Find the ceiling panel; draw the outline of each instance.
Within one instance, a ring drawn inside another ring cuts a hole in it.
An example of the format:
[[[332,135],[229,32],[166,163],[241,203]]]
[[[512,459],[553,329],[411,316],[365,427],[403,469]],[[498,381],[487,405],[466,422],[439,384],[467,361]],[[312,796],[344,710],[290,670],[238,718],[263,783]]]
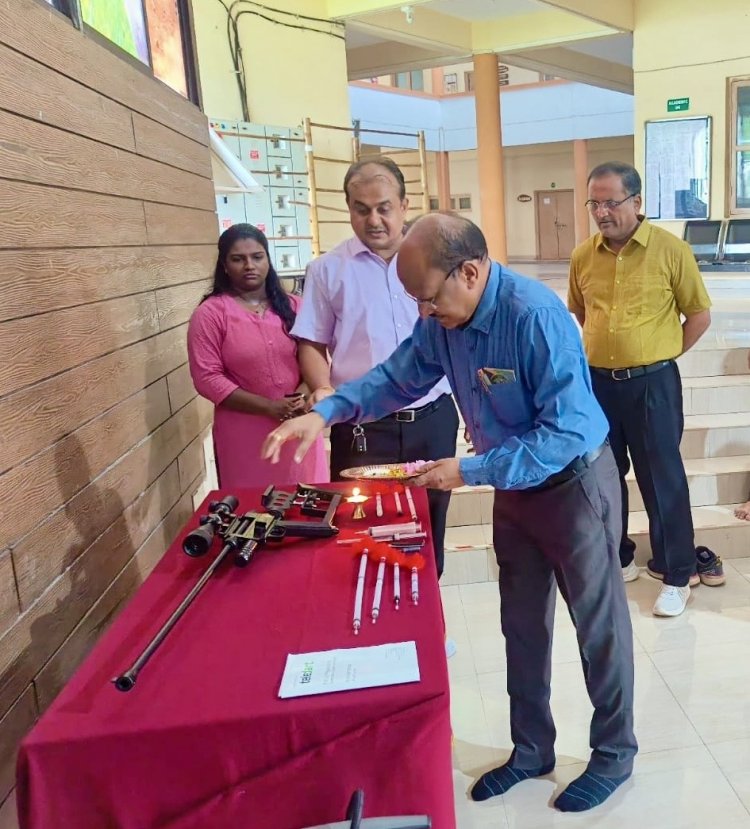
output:
[[[434,11],[454,16],[462,19],[475,21],[488,20],[545,10],[549,8],[534,0],[431,0],[423,6]],[[413,14],[418,15],[420,6],[415,5]]]

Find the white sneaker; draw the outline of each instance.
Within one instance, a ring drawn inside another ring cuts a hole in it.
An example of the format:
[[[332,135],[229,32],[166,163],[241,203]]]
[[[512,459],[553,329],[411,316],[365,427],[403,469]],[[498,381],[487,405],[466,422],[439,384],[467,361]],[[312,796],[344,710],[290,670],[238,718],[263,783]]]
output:
[[[626,566],[622,568],[622,573],[623,581],[627,583],[632,582],[638,579],[640,574],[640,568],[636,565],[634,559]]]
[[[653,609],[653,614],[657,616],[672,617],[680,615],[685,609],[690,596],[691,590],[689,584],[683,587],[679,587],[671,585],[664,585],[661,590]]]
[[[445,648],[446,658],[450,658],[455,655],[457,651],[457,647],[455,641],[449,638],[445,639]]]

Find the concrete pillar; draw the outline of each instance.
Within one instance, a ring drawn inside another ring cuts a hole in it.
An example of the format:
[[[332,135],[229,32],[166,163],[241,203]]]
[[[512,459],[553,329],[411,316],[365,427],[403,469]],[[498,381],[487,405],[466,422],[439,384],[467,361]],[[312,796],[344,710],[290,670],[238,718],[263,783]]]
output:
[[[491,53],[474,55],[474,87],[476,107],[478,159],[478,173],[480,185],[480,200],[481,226],[487,240],[491,258],[507,264],[507,249],[505,215],[500,102],[498,72],[498,55]]]
[[[585,205],[587,198],[588,156],[586,139],[575,139],[573,143],[574,167],[574,200],[575,234],[576,245],[580,244],[588,238],[591,233],[590,229],[589,212]]]
[[[440,210],[450,210],[450,197],[451,193],[450,178],[449,155],[449,151],[438,151],[436,154],[436,169],[438,204]]]

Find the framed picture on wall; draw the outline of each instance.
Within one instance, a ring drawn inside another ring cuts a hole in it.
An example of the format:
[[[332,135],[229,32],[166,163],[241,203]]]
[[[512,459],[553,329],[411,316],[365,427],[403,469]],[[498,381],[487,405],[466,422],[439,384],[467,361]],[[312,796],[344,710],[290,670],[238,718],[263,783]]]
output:
[[[647,121],[645,125],[645,214],[648,219],[672,220],[708,218],[710,210],[711,122],[711,116],[664,119]]]

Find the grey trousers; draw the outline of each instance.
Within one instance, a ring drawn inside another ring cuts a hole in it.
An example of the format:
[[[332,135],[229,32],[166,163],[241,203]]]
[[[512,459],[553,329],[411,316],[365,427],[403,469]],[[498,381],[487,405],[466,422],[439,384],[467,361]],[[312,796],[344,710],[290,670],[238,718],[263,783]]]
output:
[[[550,708],[551,654],[556,587],[560,588],[576,630],[586,685],[594,711],[590,729],[591,757],[588,770],[611,778],[630,774],[637,748],[633,727],[633,638],[618,553],[621,535],[620,487],[618,470],[609,447],[590,466],[575,478],[544,491],[496,491],[494,506],[494,545],[500,570],[501,624],[506,643],[507,665],[507,688],[510,699],[511,735],[514,746],[513,765],[524,769],[535,769],[553,763],[556,732]]]

